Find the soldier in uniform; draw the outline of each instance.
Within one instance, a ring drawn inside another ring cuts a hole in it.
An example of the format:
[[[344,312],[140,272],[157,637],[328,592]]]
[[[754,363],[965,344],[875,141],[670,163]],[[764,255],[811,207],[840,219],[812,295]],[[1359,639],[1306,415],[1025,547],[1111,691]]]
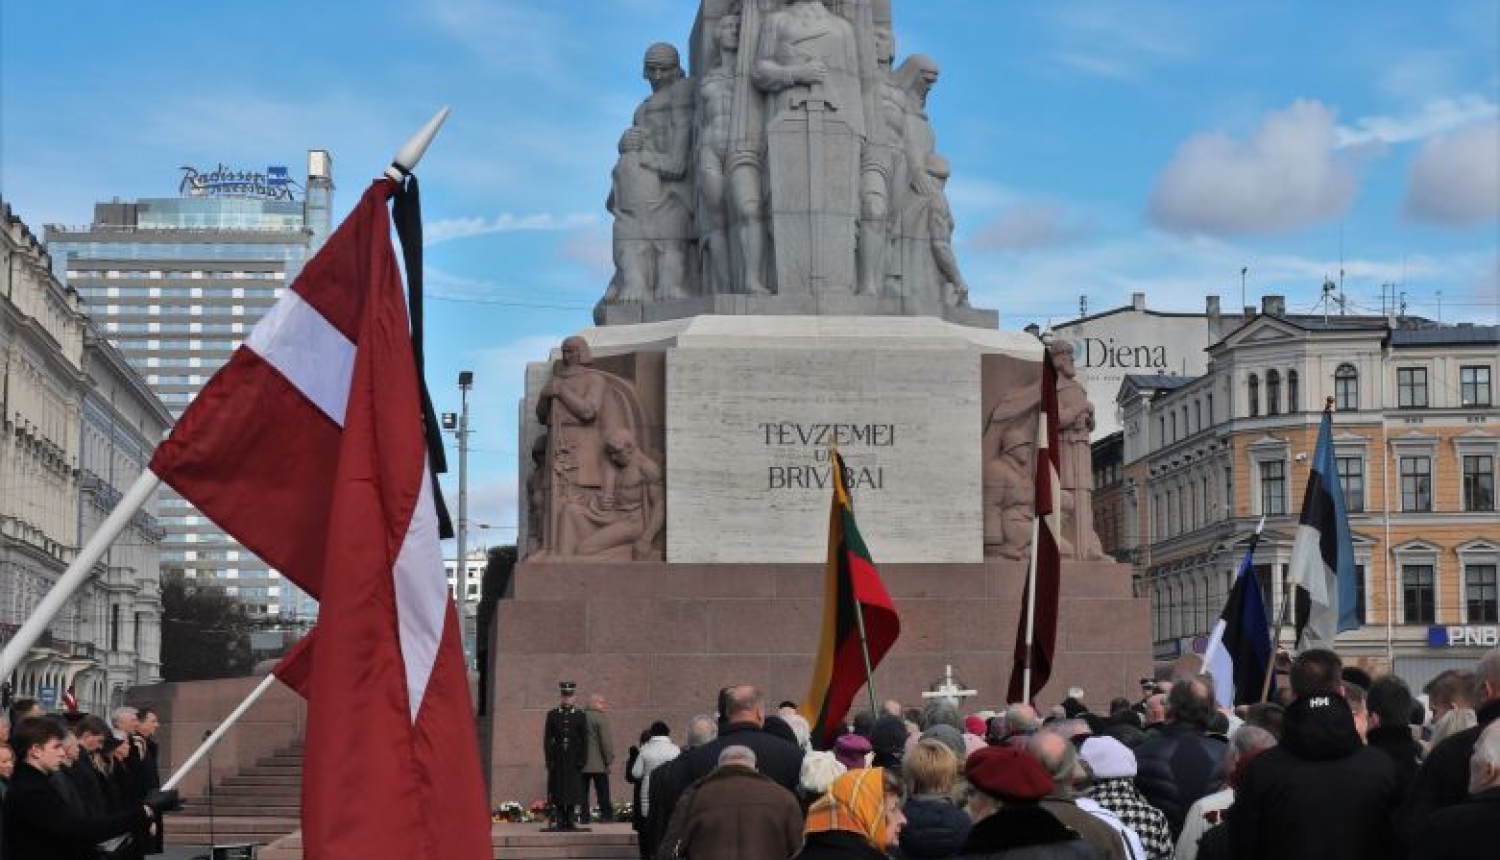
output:
[[[561,704],[547,713],[545,725],[544,744],[545,758],[548,775],[548,798],[553,810],[552,826],[548,830],[571,831],[587,829],[577,827],[574,819],[575,807],[585,801],[582,771],[586,760],[587,726],[585,713],[575,706],[576,682],[563,681],[559,683]]]

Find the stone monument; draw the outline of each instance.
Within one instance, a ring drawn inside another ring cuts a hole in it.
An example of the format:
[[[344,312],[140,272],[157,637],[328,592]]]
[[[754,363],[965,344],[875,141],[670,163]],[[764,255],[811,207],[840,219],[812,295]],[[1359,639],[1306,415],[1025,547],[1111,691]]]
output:
[[[721,685],[749,681],[778,701],[805,696],[821,620],[832,444],[842,452],[860,527],[900,615],[903,634],[874,675],[879,695],[916,702],[948,665],[964,665],[977,691],[1006,690],[1029,550],[1043,343],[1030,334],[998,331],[995,312],[973,308],[952,239],[954,222],[944,189],[950,170],[926,111],[941,72],[930,56],[899,57],[890,0],[703,0],[685,51],[663,42],[646,48],[645,72],[651,88],[621,137],[608,205],[615,218],[615,274],[596,309],[596,325],[562,341],[549,359],[528,365],[519,453],[521,512],[513,595],[496,606],[487,712],[492,795],[498,800],[540,797],[543,780],[538,739],[558,676],[610,695],[619,749],[655,718],[676,726],[713,707]],[[1069,683],[1124,695],[1150,664],[1147,604],[1132,597],[1128,568],[1099,559],[1089,517],[1088,444],[1092,410],[1060,351],[1066,561],[1057,665],[1040,701],[1056,701]]]

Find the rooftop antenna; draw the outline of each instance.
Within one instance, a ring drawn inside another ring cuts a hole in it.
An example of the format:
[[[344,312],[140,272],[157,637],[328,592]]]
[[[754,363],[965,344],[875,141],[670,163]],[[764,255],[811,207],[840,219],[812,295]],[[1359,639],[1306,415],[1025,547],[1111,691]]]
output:
[[[1248,270],[1248,266],[1243,266],[1241,272],[1241,308],[1243,313],[1243,308],[1247,306],[1246,293],[1246,278]]]
[[[1324,323],[1327,324],[1329,319],[1329,307],[1331,303],[1331,297],[1337,287],[1333,281],[1325,277],[1322,287],[1322,301],[1324,313]]]
[[[1079,313],[1080,317],[1086,317],[1088,313],[1088,298],[1086,294],[1081,294],[1079,298]]]
[[[1398,316],[1404,318],[1407,313],[1406,291],[1402,290],[1399,297],[1399,307]]]
[[[1442,297],[1443,293],[1441,289],[1436,291],[1437,305],[1437,323],[1441,326],[1443,321],[1442,312]]]

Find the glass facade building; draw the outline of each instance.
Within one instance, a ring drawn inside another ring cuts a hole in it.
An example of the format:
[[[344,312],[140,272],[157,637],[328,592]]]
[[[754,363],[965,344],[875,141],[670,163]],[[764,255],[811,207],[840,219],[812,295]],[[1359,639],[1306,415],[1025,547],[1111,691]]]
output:
[[[329,234],[332,187],[331,159],[324,151],[309,151],[307,185],[299,196],[291,183],[240,182],[213,187],[183,183],[184,196],[97,203],[93,223],[82,227],[48,225],[45,237],[56,275],[79,293],[99,325],[177,418],[275,301]],[[163,488],[159,511],[166,536],[161,549],[162,572],[180,571],[200,584],[238,599],[253,616],[309,623],[316,615],[316,604],[169,489]],[[213,175],[246,178],[252,174],[226,172],[222,165]]]

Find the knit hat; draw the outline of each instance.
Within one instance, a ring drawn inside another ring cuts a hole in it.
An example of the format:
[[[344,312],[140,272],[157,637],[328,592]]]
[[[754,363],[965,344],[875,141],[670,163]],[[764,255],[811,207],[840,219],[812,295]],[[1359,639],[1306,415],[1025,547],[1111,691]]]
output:
[[[805,834],[839,830],[860,833],[873,847],[884,848],[886,825],[884,781],[885,770],[881,768],[862,768],[847,772],[835,780],[827,792],[808,811],[805,827]]]
[[[922,733],[921,739],[931,739],[939,741],[949,747],[960,761],[964,760],[967,753],[962,735],[957,729],[945,724],[939,724],[930,727]]]
[[[834,750],[834,757],[847,769],[865,768],[866,764],[866,755],[873,750],[869,740],[862,735],[854,734],[845,734],[836,740]]]
[[[986,723],[984,719],[977,715],[970,715],[964,718],[965,731],[969,734],[983,737],[986,732]]]
[[[1054,787],[1053,780],[1041,763],[1029,753],[1009,746],[987,746],[969,756],[965,766],[965,777],[976,789],[1001,800],[1023,803],[1035,803],[1047,795]]]
[[[908,732],[905,722],[901,718],[889,715],[884,715],[877,719],[871,730],[869,739],[873,750],[880,761],[900,761],[905,750]]]
[[[1085,738],[1080,751],[1082,759],[1088,764],[1097,779],[1134,778],[1137,772],[1137,761],[1133,752],[1116,738],[1105,736]]]

